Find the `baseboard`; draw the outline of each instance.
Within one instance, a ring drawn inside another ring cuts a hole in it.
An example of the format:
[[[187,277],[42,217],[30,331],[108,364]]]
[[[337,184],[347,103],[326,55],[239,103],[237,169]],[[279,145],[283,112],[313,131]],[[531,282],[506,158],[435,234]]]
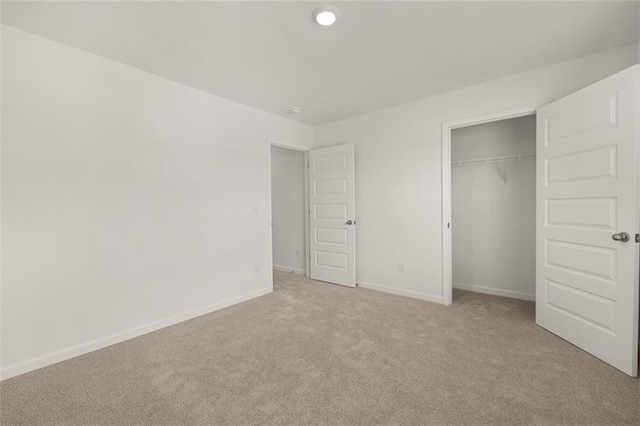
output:
[[[296,274],[305,275],[306,275],[306,271],[301,269],[294,268],[285,266],[277,265],[273,264],[275,265],[272,266],[274,270],[277,270],[283,272],[287,272],[291,273],[292,272]]]
[[[417,292],[395,288],[377,284],[369,283],[361,281],[357,281],[357,285],[362,288],[388,293],[401,296],[408,297],[425,301],[437,303],[442,304],[444,299],[440,296]]]
[[[29,372],[63,361],[97,350],[170,326],[252,299],[272,292],[270,288],[265,288],[222,301],[214,304],[142,326],[131,329],[126,331],[61,350],[39,357],[8,366],[0,372],[0,378],[3,380]]]
[[[489,287],[469,284],[457,282],[453,282],[453,288],[486,294],[505,297],[518,299],[530,301],[535,301],[535,294],[532,294],[520,292]]]

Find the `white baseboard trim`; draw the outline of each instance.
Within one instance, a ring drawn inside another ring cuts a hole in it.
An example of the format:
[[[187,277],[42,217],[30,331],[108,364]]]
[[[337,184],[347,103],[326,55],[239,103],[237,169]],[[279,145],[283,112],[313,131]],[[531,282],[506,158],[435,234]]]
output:
[[[453,288],[486,294],[505,297],[518,299],[530,301],[535,301],[535,294],[532,294],[520,292],[489,287],[469,284],[457,282],[453,282]]]
[[[406,290],[386,286],[382,285],[364,282],[358,280],[357,285],[362,288],[383,292],[401,296],[408,297],[425,301],[437,303],[442,304],[444,299],[440,296]]]
[[[272,265],[273,269],[278,271],[291,273],[292,272],[296,274],[305,275],[306,275],[306,271],[301,269],[294,268],[285,266],[277,265]]]
[[[0,378],[3,380],[29,372],[63,361],[131,339],[182,322],[264,295],[272,292],[271,288],[265,288],[259,290],[253,291],[237,297],[230,298],[214,304],[177,315],[172,317],[108,336],[94,340],[42,356],[8,366],[0,372]]]

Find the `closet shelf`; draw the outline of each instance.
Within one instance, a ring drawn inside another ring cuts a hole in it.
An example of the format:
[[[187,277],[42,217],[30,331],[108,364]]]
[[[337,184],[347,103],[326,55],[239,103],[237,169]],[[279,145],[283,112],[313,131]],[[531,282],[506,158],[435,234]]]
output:
[[[459,161],[451,163],[452,166],[468,166],[488,164],[494,164],[496,165],[501,178],[504,183],[506,183],[508,178],[508,172],[505,166],[505,163],[512,162],[516,162],[522,160],[535,158],[535,154],[522,154],[518,155],[514,155],[495,157],[491,157],[476,159]]]
[[[467,166],[485,164],[489,164],[502,163],[512,161],[516,161],[535,158],[535,154],[522,154],[518,155],[514,155],[495,157],[490,157],[475,159],[458,161],[450,163],[453,166]]]

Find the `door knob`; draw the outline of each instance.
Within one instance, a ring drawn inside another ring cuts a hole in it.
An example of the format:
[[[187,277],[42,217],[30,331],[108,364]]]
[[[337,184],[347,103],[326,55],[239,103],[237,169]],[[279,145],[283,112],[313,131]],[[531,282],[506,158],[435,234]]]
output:
[[[613,240],[623,242],[627,242],[630,240],[630,236],[629,234],[625,232],[620,232],[622,233],[613,234],[612,237]]]
[[[353,221],[351,220],[349,220],[345,223],[348,225],[352,225],[353,223]]]

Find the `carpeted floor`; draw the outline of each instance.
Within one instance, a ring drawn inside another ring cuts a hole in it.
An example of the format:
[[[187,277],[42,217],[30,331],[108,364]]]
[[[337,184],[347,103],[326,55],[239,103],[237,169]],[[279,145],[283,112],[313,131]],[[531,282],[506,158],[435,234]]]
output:
[[[639,424],[640,420],[640,383],[534,325],[534,303],[457,291],[451,308],[363,289],[352,289],[311,281],[297,275],[275,272],[275,293],[6,381],[2,385],[2,425],[19,424],[296,424]]]

